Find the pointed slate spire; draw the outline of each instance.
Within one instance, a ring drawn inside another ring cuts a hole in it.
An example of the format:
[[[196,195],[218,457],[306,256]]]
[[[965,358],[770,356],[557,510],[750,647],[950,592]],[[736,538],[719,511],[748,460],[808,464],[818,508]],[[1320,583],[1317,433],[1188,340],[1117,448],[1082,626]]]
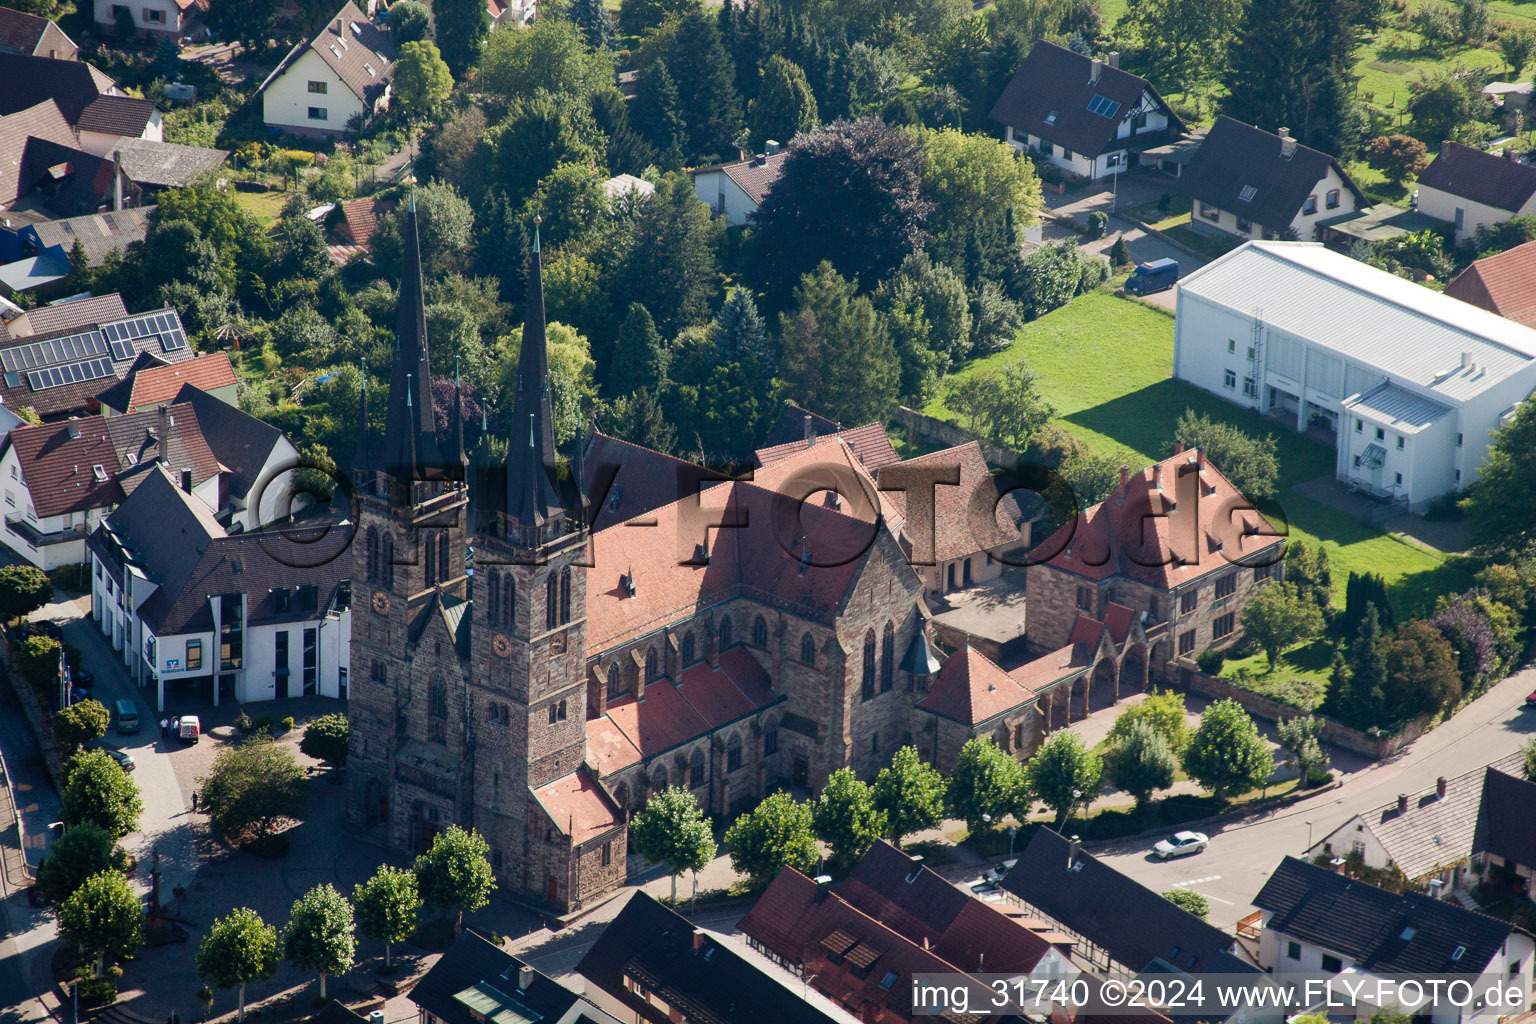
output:
[[[360,364],[361,379],[359,396],[360,400],[359,419],[354,458],[354,471],[360,475],[367,475],[372,469],[369,460],[369,420],[367,396],[368,384],[365,358]]]
[[[529,271],[525,318],[512,414],[507,462],[506,511],[510,526],[528,529],[542,526],[562,512],[562,504],[555,486],[556,465],[538,223],[536,217]]]
[[[431,379],[422,270],[414,192],[412,193],[404,227],[404,259],[397,307],[396,356],[391,375],[383,448],[377,466],[402,481],[442,478],[446,469],[436,428],[431,397]]]

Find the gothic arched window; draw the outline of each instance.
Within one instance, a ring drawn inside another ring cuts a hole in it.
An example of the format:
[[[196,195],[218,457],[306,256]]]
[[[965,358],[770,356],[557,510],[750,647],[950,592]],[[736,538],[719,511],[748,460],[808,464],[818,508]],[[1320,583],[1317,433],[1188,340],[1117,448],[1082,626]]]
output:
[[[800,660],[807,665],[814,665],[815,661],[815,647],[814,640],[811,634],[807,632],[802,637],[800,649]]]
[[[554,629],[557,624],[558,602],[558,578],[556,574],[551,572],[546,581],[546,629]]]
[[[485,620],[488,625],[497,624],[499,612],[499,589],[500,585],[499,574],[495,569],[487,570],[485,577],[486,601],[486,611]]]
[[[423,540],[422,546],[424,553],[424,586],[431,587],[436,581],[436,546],[429,537]]]
[[[607,675],[607,696],[609,700],[616,699],[624,695],[625,691],[618,664],[616,663],[609,667]]]
[[[428,739],[433,742],[446,743],[447,705],[447,690],[445,682],[439,676],[430,684],[429,697]]]
[[[754,620],[753,626],[752,641],[753,645],[760,648],[766,648],[768,638],[768,634],[766,621],[763,616],[759,615]]]
[[[502,614],[505,624],[509,627],[515,626],[516,604],[516,582],[515,575],[509,571],[503,585]]]
[[[569,622],[571,617],[571,574],[569,568],[563,569],[560,576],[559,611],[559,624],[565,624]]]
[[[452,577],[450,553],[450,542],[447,530],[440,532],[438,543],[438,575],[440,580],[446,581]]]
[[[895,639],[893,622],[888,621],[884,628],[882,642],[880,673],[880,692],[885,692],[892,689],[894,677]]]
[[[862,669],[861,692],[862,700],[870,700],[875,694],[875,676],[876,642],[874,631],[869,629],[864,640]]]
[[[376,582],[379,577],[379,536],[376,528],[370,526],[367,535],[366,570],[367,579],[371,582]]]
[[[682,643],[682,662],[684,666],[692,665],[696,659],[696,643],[693,633],[690,631],[685,634]]]
[[[726,616],[722,618],[720,625],[720,647],[722,650],[732,645],[732,622],[730,616]]]
[[[657,653],[654,647],[647,649],[645,657],[645,679],[647,683],[651,682],[658,678],[658,662]]]
[[[382,551],[382,575],[384,587],[392,588],[394,583],[394,548],[392,536],[387,533],[383,536]]]

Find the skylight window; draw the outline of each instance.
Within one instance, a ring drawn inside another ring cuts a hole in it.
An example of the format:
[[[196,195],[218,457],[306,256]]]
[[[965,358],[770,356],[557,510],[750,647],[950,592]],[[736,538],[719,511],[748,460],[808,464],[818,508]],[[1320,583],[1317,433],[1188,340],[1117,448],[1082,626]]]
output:
[[[376,72],[371,63],[365,62],[363,66],[370,77],[376,77]]]
[[[1451,961],[1460,961],[1466,952],[1466,947],[1458,944],[1451,955]]]
[[[1059,113],[1057,110],[1052,110],[1045,119],[1045,125],[1054,125]]]
[[[108,478],[105,468],[102,464],[94,464],[92,467],[93,476],[97,482],[106,482]]]
[[[1110,99],[1101,95],[1095,94],[1089,102],[1087,107],[1090,112],[1106,118],[1114,118],[1121,106],[1119,102]]]
[[[1256,195],[1257,190],[1255,186],[1249,185],[1245,185],[1241,190],[1238,198],[1244,202],[1251,202]]]
[[[1416,935],[1416,928],[1409,926],[1403,929],[1400,934],[1400,939],[1405,941],[1410,940]]]
[[[889,990],[893,987],[898,979],[898,974],[894,971],[887,971],[882,978],[879,984],[882,989]]]
[[[353,33],[358,39],[362,39],[362,32],[361,28],[357,22],[351,21],[349,25]]]

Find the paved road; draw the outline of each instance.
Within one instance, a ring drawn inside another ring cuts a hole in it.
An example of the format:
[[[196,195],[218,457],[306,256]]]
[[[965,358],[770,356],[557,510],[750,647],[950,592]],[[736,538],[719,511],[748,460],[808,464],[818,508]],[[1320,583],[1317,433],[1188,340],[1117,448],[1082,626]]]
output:
[[[1355,814],[1393,801],[1399,793],[1431,792],[1437,777],[1463,774],[1519,749],[1536,735],[1536,711],[1522,708],[1523,697],[1536,688],[1536,668],[1516,674],[1394,758],[1353,775],[1340,787],[1256,821],[1206,829],[1213,837],[1206,853],[1165,863],[1149,859],[1146,840],[1091,844],[1089,849],[1112,866],[1157,891],[1179,886],[1205,893],[1211,904],[1210,921],[1227,929],[1253,909],[1250,901],[1285,854],[1300,855],[1311,844]]]

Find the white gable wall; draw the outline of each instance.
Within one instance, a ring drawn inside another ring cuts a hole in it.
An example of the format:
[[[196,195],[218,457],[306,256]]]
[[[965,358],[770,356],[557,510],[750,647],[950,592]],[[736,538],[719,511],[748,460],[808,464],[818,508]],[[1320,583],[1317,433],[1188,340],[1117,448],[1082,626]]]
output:
[[[342,134],[352,116],[366,112],[363,102],[342,80],[320,55],[311,49],[307,50],[268,84],[263,94],[263,119],[266,124],[308,134]],[[322,83],[325,92],[310,92],[309,82]],[[325,117],[313,118],[309,116],[312,107],[325,112]]]
[[[1517,215],[1536,213],[1536,195],[1518,211],[1514,212],[1476,202],[1423,184],[1418,187],[1417,209],[1420,213],[1452,224],[1455,229],[1455,241],[1458,245],[1475,235],[1477,227],[1498,225]]]

